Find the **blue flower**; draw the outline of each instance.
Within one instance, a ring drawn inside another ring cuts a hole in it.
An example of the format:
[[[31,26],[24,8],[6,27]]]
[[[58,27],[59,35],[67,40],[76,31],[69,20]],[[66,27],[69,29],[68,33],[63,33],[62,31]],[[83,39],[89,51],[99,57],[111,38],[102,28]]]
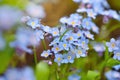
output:
[[[93,9],[95,13],[100,14],[104,12],[104,7],[99,3],[94,3],[93,5]]]
[[[45,32],[50,33],[51,32],[51,28],[48,26],[41,25],[42,30]]]
[[[35,80],[34,72],[33,72],[32,68],[28,67],[25,67],[20,69],[18,68],[10,68],[6,71],[4,75],[5,75],[6,80]]]
[[[76,74],[73,74],[69,76],[68,79],[69,80],[80,80],[82,78],[80,76]]]
[[[73,14],[72,15],[71,13],[70,18],[78,20],[82,19],[82,16],[80,14],[76,13]]]
[[[63,59],[63,55],[59,53],[54,55],[56,56],[55,57],[54,62],[57,62],[60,67],[61,64]]]
[[[81,25],[81,21],[76,19],[69,18],[68,21],[68,25],[71,25],[73,27],[80,26]]]
[[[40,27],[40,20],[36,18],[32,19],[30,19],[27,21],[27,25],[33,28],[34,29],[38,27]]]
[[[120,65],[117,65],[113,66],[114,69],[118,71],[120,69]]]
[[[90,39],[94,40],[94,35],[93,35],[88,31],[84,31],[85,36]]]
[[[73,63],[74,61],[75,55],[70,52],[66,53],[68,54],[63,54],[63,59],[62,63]]]
[[[113,18],[117,20],[120,20],[120,16],[119,15],[116,11],[112,10],[107,10],[103,12],[102,15],[108,16]]]
[[[90,18],[84,18],[82,21],[82,26],[85,30],[86,29],[90,30],[92,27],[91,25],[92,23]]]
[[[105,47],[104,44],[100,43],[95,43],[97,42],[93,43],[93,48],[95,51],[100,53],[105,51]]]
[[[87,55],[86,56],[86,51],[80,47],[77,47],[79,48],[75,50],[76,56],[78,58],[82,57],[86,57]]]
[[[114,50],[114,54],[113,58],[119,60],[120,60],[120,50],[116,50],[115,52]]]
[[[97,14],[91,9],[87,9],[87,13],[88,17],[90,17],[94,19],[95,19]]]
[[[120,80],[120,72],[114,71],[113,70],[106,72],[105,75],[107,79],[108,80]]]
[[[16,40],[10,43],[11,48],[12,47],[15,47],[20,49],[29,53],[32,53],[32,51],[29,47],[28,49],[28,46],[37,46],[39,42],[38,41],[36,38],[34,31],[27,29],[23,28],[19,28],[16,34]]]
[[[118,50],[118,48],[116,40],[113,38],[109,41],[111,42],[106,42],[106,46],[107,45],[109,51],[111,52],[115,50]]]
[[[81,22],[82,16],[78,15],[80,14],[75,13],[73,14],[71,14],[70,17],[64,17],[60,19],[60,22],[64,24],[71,25],[73,27],[80,26]]]
[[[0,80],[5,80],[7,79],[3,76],[0,76]]]
[[[62,24],[66,24],[68,22],[68,18],[66,17],[62,17],[61,19],[60,17],[60,21]]]
[[[54,46],[53,44],[52,51],[55,53],[57,53],[61,51],[62,49],[59,45],[55,44]]]
[[[79,47],[80,45],[83,49],[88,50],[89,48],[88,49],[88,44],[89,40],[84,37],[82,37],[79,42]]]
[[[77,41],[78,37],[79,36],[71,31],[70,31],[66,33],[65,39],[67,39],[69,43],[74,43],[74,41]]]
[[[64,42],[59,42],[59,46],[60,46],[64,49],[68,51],[70,46],[68,42],[66,41],[62,41]]]
[[[99,28],[93,23],[91,23],[92,29],[92,31],[98,34],[99,32]]]
[[[81,0],[72,0],[77,3],[81,2]]]
[[[52,46],[58,43],[59,43],[59,39],[61,38],[57,37],[55,38],[54,39],[49,45],[50,46]]]
[[[43,51],[41,55],[41,56],[46,58],[50,55],[51,55],[53,54],[49,51],[51,50],[46,50],[48,51]]]
[[[76,33],[75,33],[78,37],[79,38],[83,37],[83,31],[80,30]]]
[[[59,30],[58,28],[51,28],[51,32],[50,33],[55,37],[60,35]]]
[[[37,40],[40,41],[42,39],[44,39],[44,35],[43,31],[39,30],[35,30],[35,35]]]

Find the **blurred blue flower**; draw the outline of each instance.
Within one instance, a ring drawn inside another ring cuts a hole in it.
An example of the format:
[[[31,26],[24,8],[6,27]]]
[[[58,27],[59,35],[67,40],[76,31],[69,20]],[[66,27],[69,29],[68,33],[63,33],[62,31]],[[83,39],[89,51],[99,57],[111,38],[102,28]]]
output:
[[[115,50],[118,50],[118,48],[116,40],[113,38],[109,41],[111,42],[106,42],[106,46],[107,45],[109,51],[111,52]]]
[[[0,6],[0,30],[8,30],[13,27],[16,25],[14,24],[17,24],[22,16],[23,15],[22,10],[21,12],[18,8],[6,5],[2,6]]]
[[[16,40],[10,43],[10,46],[13,47],[23,49],[21,50],[25,51],[29,53],[32,53],[32,51],[29,47],[28,49],[28,46],[36,46],[40,44],[38,44],[39,42],[36,38],[35,32],[29,29],[21,28],[20,27],[17,31],[16,36]]]
[[[5,80],[7,79],[3,76],[0,76],[0,80]]]
[[[80,76],[76,74],[73,74],[69,76],[68,79],[69,80],[80,80],[82,78]]]
[[[42,6],[38,4],[32,3],[34,2],[29,2],[27,6],[26,4],[26,9],[25,10],[29,16],[30,15],[31,17],[40,18],[44,18],[46,16],[43,6]],[[34,1],[35,1],[36,0],[34,0]]]
[[[113,58],[119,60],[120,60],[120,50],[116,50],[115,49]]]
[[[91,44],[93,45],[93,49],[97,52],[100,53],[105,51],[105,47],[104,44],[100,43],[93,42],[95,43]]]
[[[42,39],[44,39],[44,32],[40,30],[35,30],[35,35],[37,40],[40,41]]]
[[[102,15],[108,16],[114,19],[119,20],[120,20],[120,15],[114,10],[107,10],[103,12]]]
[[[120,65],[117,65],[113,66],[114,69],[118,71],[120,69]]]
[[[33,72],[32,68],[28,67],[25,67],[21,69],[17,68],[10,68],[6,71],[4,75],[5,75],[6,80],[35,80],[34,72]]]
[[[120,80],[120,72],[114,71],[113,70],[106,72],[105,75],[107,79],[108,80]]]
[[[44,50],[41,54],[41,56],[46,58],[50,55],[52,55],[51,51],[49,50],[45,51]]]

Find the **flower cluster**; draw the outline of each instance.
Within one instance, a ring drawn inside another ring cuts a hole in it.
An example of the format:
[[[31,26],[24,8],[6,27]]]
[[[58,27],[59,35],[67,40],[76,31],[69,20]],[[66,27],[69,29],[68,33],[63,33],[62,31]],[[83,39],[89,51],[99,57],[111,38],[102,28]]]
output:
[[[52,35],[53,41],[48,45],[51,46],[51,49],[47,50],[48,51],[43,51],[43,54],[42,52],[41,56],[46,58],[52,55],[56,56],[55,57],[54,61],[58,63],[58,65],[61,65],[63,63],[73,63],[75,58],[86,57],[87,55],[87,50],[89,49],[88,45],[89,41],[89,39],[94,40],[94,35],[90,33],[90,30],[92,30],[92,27],[96,27],[97,29],[97,31],[95,30],[92,31],[98,32],[98,28],[97,27],[92,21],[90,18],[81,18],[83,17],[76,13],[75,14],[71,14],[70,17],[64,17],[60,19],[61,25],[61,26],[53,28],[48,28],[51,30],[48,33]]]
[[[110,7],[107,1],[108,0],[72,0],[75,2],[80,3],[80,6],[78,10],[77,8],[77,12],[81,12],[79,13],[83,12],[87,13],[87,16],[92,18],[95,19],[97,15],[103,15],[106,19],[106,17],[109,18],[113,18],[119,20],[120,20],[120,17],[118,13],[114,10],[110,9]]]
[[[5,73],[3,76],[0,76],[0,80],[35,80],[35,78],[34,73],[32,68],[28,67],[23,67],[25,68],[9,68]]]
[[[120,60],[120,40],[116,40],[113,38],[109,41],[111,42],[106,42],[106,44],[108,48],[109,52],[113,52],[114,54],[113,58],[119,60]]]

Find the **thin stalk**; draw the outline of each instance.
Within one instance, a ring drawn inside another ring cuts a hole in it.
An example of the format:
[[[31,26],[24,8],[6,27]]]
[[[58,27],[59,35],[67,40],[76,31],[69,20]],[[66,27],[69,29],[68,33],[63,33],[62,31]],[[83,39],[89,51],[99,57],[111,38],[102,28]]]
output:
[[[109,29],[109,33],[110,33],[115,30],[119,28],[120,28],[120,25],[116,25],[118,26],[115,26]]]
[[[61,41],[63,37],[69,30],[68,28],[60,37],[59,41]]]
[[[44,39],[40,40],[42,41],[42,44],[44,48],[44,50],[47,50],[46,44]]]
[[[36,51],[35,47],[33,47],[34,57],[35,64],[37,65],[37,58]]]

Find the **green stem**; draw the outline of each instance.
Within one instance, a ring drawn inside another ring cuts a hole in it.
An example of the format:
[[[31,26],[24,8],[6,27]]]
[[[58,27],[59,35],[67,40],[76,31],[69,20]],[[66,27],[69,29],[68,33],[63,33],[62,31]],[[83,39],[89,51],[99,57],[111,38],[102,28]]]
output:
[[[37,58],[36,51],[35,47],[33,47],[34,57],[35,64],[37,65]]]
[[[63,37],[69,30],[68,28],[60,37],[59,41],[61,41]]]
[[[119,28],[120,28],[120,25],[116,25],[118,26],[115,26],[109,29],[109,31],[110,33],[115,30]]]
[[[46,50],[47,50],[46,44],[44,39],[42,39],[42,43],[45,51]]]

